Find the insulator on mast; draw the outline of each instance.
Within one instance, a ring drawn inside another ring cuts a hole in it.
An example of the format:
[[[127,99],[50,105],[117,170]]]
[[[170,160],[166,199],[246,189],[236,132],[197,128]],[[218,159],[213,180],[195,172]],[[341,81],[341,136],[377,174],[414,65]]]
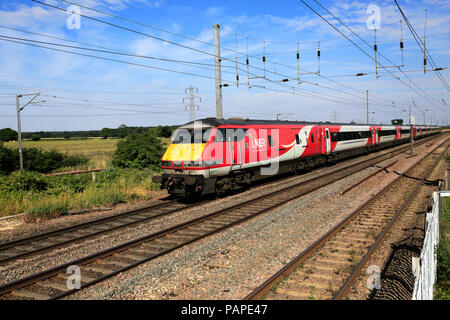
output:
[[[401,32],[400,42],[400,46],[402,57],[402,68],[404,65],[404,48],[403,35],[402,20],[400,20]]]
[[[248,35],[246,38],[246,63],[248,79],[248,90],[250,90],[250,82],[249,65],[248,48]]]
[[[424,74],[426,74],[427,69],[426,67],[427,63],[426,54],[426,32],[427,14],[427,9],[425,9],[425,13],[424,30],[424,39],[423,43],[424,61]]]
[[[376,28],[374,31],[375,36],[374,43],[374,50],[376,70],[376,77],[378,80],[378,63],[377,50],[376,33]]]
[[[298,72],[298,76],[297,81],[298,79],[298,85],[300,85],[300,58],[299,43],[297,43],[297,58]]]
[[[320,59],[321,55],[320,48],[320,41],[318,41],[318,53],[317,51],[318,57],[318,73],[320,76]]]
[[[263,59],[264,71],[264,80],[266,77],[266,64],[265,66],[266,61],[265,50],[265,46],[266,42],[264,40],[263,54],[262,61]]]
[[[239,78],[238,63],[238,59],[237,55],[238,49],[238,35],[236,32],[236,76],[237,84],[237,88],[239,88]]]

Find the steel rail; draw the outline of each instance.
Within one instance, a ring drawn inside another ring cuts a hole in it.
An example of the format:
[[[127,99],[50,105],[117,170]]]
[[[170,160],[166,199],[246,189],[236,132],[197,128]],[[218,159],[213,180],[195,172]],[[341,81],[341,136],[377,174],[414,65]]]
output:
[[[298,267],[314,254],[318,250],[324,246],[327,242],[354,219],[363,209],[369,205],[376,199],[390,189],[392,186],[404,176],[400,175],[376,194],[343,219],[339,223],[297,256],[290,262],[244,298],[246,300],[257,300],[262,298],[270,291],[273,286],[282,281],[282,279],[290,274]],[[449,141],[449,138],[435,148],[425,157],[408,169],[405,173],[411,171],[421,163],[426,157],[430,156],[437,149]],[[440,159],[436,162],[436,166],[440,160]],[[421,179],[422,182],[425,179]],[[348,281],[349,284],[352,281]]]
[[[354,283],[360,273],[362,269],[373,254],[381,244],[389,231],[393,226],[398,219],[401,214],[409,205],[414,198],[417,194],[427,178],[430,176],[436,167],[442,159],[443,154],[444,154],[448,147],[448,145],[432,165],[422,177],[408,197],[403,203],[400,208],[396,211],[394,215],[391,219],[388,224],[379,235],[374,243],[360,262],[333,298],[333,300],[340,300],[347,296],[352,284]],[[431,153],[432,155],[436,153]]]
[[[333,171],[341,174],[336,177],[330,179],[330,172],[297,184],[256,198],[206,215],[155,233],[94,254],[42,272],[11,282],[0,287],[0,295],[4,295],[32,284],[39,285],[43,281],[52,277],[56,274],[62,275],[68,266],[75,265],[85,266],[92,262],[103,264],[104,259],[131,251],[131,259],[136,261],[126,264],[119,269],[109,270],[98,268],[93,268],[107,274],[97,276],[83,284],[80,288],[84,288],[124,271],[193,242],[247,220],[258,215],[271,210],[287,202],[314,191],[320,188],[366,168],[377,162],[383,161],[393,156],[393,151],[361,162],[356,165],[364,164],[362,168],[355,168],[355,164]],[[154,246],[142,257],[131,250],[142,250],[137,247],[150,243]],[[317,181],[322,178],[326,178],[323,182],[299,192],[298,186],[305,188],[305,183]],[[64,291],[55,295],[51,295],[47,298],[60,298],[78,290],[61,290]],[[178,237],[187,238],[182,241],[175,241],[170,237],[179,232]],[[190,228],[194,228],[194,233],[189,235]],[[221,217],[222,220],[213,221],[215,217]],[[125,264],[113,260],[112,264]],[[201,230],[195,230],[199,225]],[[231,215],[233,210],[238,212]],[[342,172],[349,168],[349,172]],[[275,197],[280,197],[277,202]],[[251,211],[241,210],[244,208]],[[155,250],[155,243],[158,248]],[[263,202],[268,199],[268,203]],[[290,191],[290,194],[285,191]]]
[[[184,210],[201,205],[208,201],[203,201],[178,207],[176,205],[181,203],[173,199],[172,201],[126,212],[119,214],[63,228],[49,232],[0,244],[0,265],[14,260],[28,256],[64,245],[110,232],[142,223],[174,213],[178,211]],[[23,246],[32,246],[34,242],[45,240],[51,241],[52,238],[65,237],[71,232],[78,232],[80,235],[50,244],[31,249],[19,249]],[[120,221],[120,219],[128,219],[142,214],[145,216],[133,221],[125,222],[115,226],[109,226],[107,229],[90,232],[86,229],[97,226],[106,225],[111,222]],[[22,250],[23,252],[11,255],[6,254],[8,249],[17,250]],[[169,210],[161,212],[154,212],[168,207]],[[82,235],[82,231],[88,231],[88,233]],[[175,208],[170,209],[174,204]]]
[[[153,214],[130,222],[120,223],[116,226],[109,227],[102,230],[90,232],[72,237],[66,235],[72,232],[82,233],[81,231],[97,226],[110,223],[122,219],[129,219],[135,216],[149,212],[149,210],[155,210],[177,204],[175,200],[168,203],[154,205],[144,208],[130,211],[104,218],[97,219],[84,223],[44,233],[34,236],[20,239],[0,244],[0,265],[9,262],[65,245],[121,229],[145,222],[170,214],[183,210],[198,206],[209,201],[203,201],[173,209],[160,213]],[[320,177],[340,171],[367,161],[383,157],[389,154],[395,154],[401,152],[408,147],[401,147],[397,150],[393,150],[383,154],[372,157],[359,163],[350,165],[325,174]],[[65,237],[67,238],[51,244],[52,238]],[[432,136],[418,142],[418,144],[422,144],[436,137]],[[12,255],[7,253],[8,249],[16,250],[21,252]],[[50,245],[48,242],[44,245],[38,243],[33,243],[41,240],[50,240]],[[25,250],[20,247],[32,245],[39,247],[33,248],[27,247]],[[307,183],[317,178],[313,178],[301,183]]]
[[[383,161],[393,156],[391,152],[361,162],[357,165],[364,165],[360,168],[354,165],[350,165],[334,171],[341,174],[336,177],[331,177],[330,173],[323,174],[297,184],[256,198],[206,215],[169,228],[102,251],[42,272],[11,282],[0,287],[0,295],[4,295],[17,293],[17,295],[24,294],[22,289],[28,286],[39,285],[56,275],[63,277],[66,270],[69,266],[87,266],[87,270],[90,270],[88,264],[93,263],[101,264],[113,258],[112,264],[117,263],[113,257],[135,257],[135,261],[130,263],[122,263],[122,267],[109,270],[96,268],[96,270],[102,270],[106,273],[95,277],[80,285],[80,290],[87,287],[167,253],[247,220],[278,207],[287,202],[314,191],[322,187],[369,167],[375,163]],[[78,291],[79,289],[60,290],[62,285],[58,285],[60,293],[44,297],[51,299],[58,299]],[[148,243],[152,249],[140,257],[132,250],[148,250]],[[322,183],[308,187],[307,181],[316,183],[319,179],[323,179]],[[28,296],[39,295],[38,293],[28,292]],[[300,193],[299,187],[307,188]],[[176,242],[181,237],[185,237],[182,241]]]

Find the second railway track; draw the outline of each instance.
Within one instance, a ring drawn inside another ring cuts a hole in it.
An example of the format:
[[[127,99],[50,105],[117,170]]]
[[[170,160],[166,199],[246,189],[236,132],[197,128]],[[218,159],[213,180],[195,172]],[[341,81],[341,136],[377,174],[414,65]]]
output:
[[[268,280],[249,295],[245,299],[340,299],[345,297],[365,264],[397,219],[410,204],[421,186],[442,158],[442,154],[446,151],[448,146],[448,138],[418,163],[401,175],[353,212]],[[440,155],[437,159],[433,158],[436,154]]]

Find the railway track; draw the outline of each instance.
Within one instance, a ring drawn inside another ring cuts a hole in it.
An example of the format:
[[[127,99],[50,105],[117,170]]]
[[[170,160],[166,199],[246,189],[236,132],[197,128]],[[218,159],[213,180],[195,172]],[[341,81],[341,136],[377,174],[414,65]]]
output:
[[[169,202],[123,213],[118,215],[94,220],[89,222],[76,225],[41,234],[34,236],[0,244],[0,265],[23,258],[41,253],[48,250],[67,245],[83,240],[142,223],[151,221],[153,219],[157,218],[206,203],[208,201],[203,201],[192,204],[177,203],[176,201]],[[399,149],[386,154],[382,154],[370,159],[382,159],[378,162],[384,161],[383,157],[387,154],[394,155],[402,152],[408,148],[404,146]],[[422,144],[428,141],[428,139],[424,139],[417,144]]]
[[[380,162],[388,159],[394,155],[390,152],[319,176],[308,180],[230,207],[216,211],[206,215],[155,233],[85,257],[4,285],[0,287],[0,299],[58,299],[101,281],[179,248],[271,210],[290,201]],[[71,279],[71,275],[67,270],[75,265],[80,272],[81,278],[80,287],[76,289],[70,289],[66,282]],[[400,148],[396,154],[404,149]]]
[[[360,274],[365,264],[382,241],[399,216],[406,210],[423,184],[442,158],[442,156],[449,146],[449,138],[439,145],[423,159],[393,181],[343,220],[254,291],[245,298],[249,300],[265,299],[290,300],[294,299],[343,299],[350,292],[352,285]]]
[[[47,251],[58,247],[67,246],[73,243],[83,240],[143,223],[183,210],[204,204],[207,200],[188,204],[176,201],[173,201],[123,213],[109,217],[97,219],[92,221],[68,227],[26,238],[20,239],[5,243],[0,244],[0,265],[23,258]],[[362,170],[370,166],[385,160],[408,149],[408,146],[403,146],[398,149],[371,158],[360,163],[339,169],[331,173],[334,175],[341,170],[347,170],[351,174],[356,172],[347,167],[356,167]],[[421,139],[416,145],[424,144],[428,139]],[[311,179],[301,183],[308,183],[315,179]],[[348,176],[344,174],[341,178]],[[322,185],[319,181],[319,185]],[[433,137],[428,138],[433,139]]]
[[[0,265],[12,261],[65,245],[113,231],[149,221],[175,212],[203,204],[205,201],[194,203],[185,203],[173,200],[167,202],[136,210],[126,212],[116,215],[87,222],[26,238],[0,244]]]

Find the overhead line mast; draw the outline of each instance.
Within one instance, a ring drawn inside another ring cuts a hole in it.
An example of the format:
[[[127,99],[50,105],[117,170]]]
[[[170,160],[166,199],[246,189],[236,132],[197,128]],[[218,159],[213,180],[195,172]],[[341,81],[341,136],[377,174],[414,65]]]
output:
[[[214,34],[214,42],[215,64],[215,76],[216,98],[216,119],[223,119],[223,115],[222,94],[221,69],[220,45],[220,24],[213,24]]]

